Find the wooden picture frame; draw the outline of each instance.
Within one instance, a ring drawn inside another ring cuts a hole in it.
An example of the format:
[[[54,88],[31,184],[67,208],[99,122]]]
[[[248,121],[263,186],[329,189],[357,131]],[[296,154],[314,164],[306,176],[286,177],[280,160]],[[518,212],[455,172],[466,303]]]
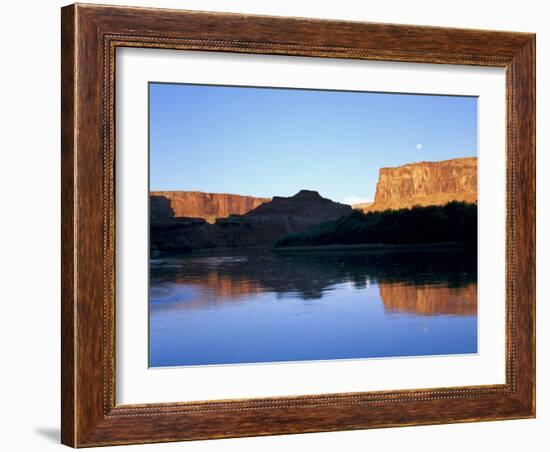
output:
[[[492,420],[530,418],[535,416],[535,34],[230,14],[75,4],[62,9],[62,418],[62,443],[75,447],[188,440]],[[506,68],[506,218],[506,384],[500,385],[317,395],[309,396],[119,406],[115,402],[115,153],[114,114],[115,51],[117,47],[138,47],[339,58],[502,67]]]

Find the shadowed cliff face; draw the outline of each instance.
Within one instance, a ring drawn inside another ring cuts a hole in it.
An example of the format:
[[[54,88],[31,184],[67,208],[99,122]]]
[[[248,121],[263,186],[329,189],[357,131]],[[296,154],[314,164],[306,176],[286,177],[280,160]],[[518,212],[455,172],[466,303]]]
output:
[[[153,192],[150,196],[150,215],[152,219],[160,219],[173,218],[176,216],[171,201],[168,197],[161,195],[153,194]]]
[[[217,218],[227,217],[234,214],[243,214],[270,200],[269,198],[260,198],[231,194],[205,193],[201,192],[179,191],[162,191],[158,192],[150,192],[150,212],[152,220],[179,217],[198,218],[203,219],[210,223],[214,223]]]
[[[276,196],[271,201],[263,203],[254,209],[242,215],[231,215],[226,218],[217,218],[214,224],[199,224],[187,220],[177,221],[177,219],[161,222],[151,222],[151,241],[152,249],[163,252],[180,252],[184,249],[194,249],[224,247],[234,247],[268,245],[288,234],[301,231],[311,226],[337,219],[352,212],[351,206],[334,202],[321,196],[315,191],[302,190],[294,196],[286,198]]]
[[[453,201],[462,201],[470,203],[477,203],[477,157],[453,159],[437,162],[420,162],[393,168],[381,168],[377,185],[375,199],[370,206],[353,206],[364,211],[377,211],[391,209],[409,208],[414,206],[443,205]]]

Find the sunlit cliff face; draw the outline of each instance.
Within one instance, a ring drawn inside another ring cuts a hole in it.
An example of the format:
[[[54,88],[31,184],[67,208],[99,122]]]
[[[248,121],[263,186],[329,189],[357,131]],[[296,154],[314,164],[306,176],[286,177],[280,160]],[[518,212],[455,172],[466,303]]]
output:
[[[270,201],[270,198],[261,198],[231,194],[208,193],[188,191],[159,191],[161,192],[150,192],[151,210],[151,216],[160,218],[183,217],[201,218],[210,223],[214,223],[217,218],[223,218],[236,214],[240,215],[246,213],[264,203]]]
[[[422,206],[433,205],[443,205],[453,201],[462,201],[472,203],[477,203],[477,157],[446,160],[438,162],[424,162],[414,163],[392,168],[381,168],[377,185],[375,199],[371,205],[358,205],[353,207],[368,211],[376,211],[390,209],[408,208],[418,205]]]

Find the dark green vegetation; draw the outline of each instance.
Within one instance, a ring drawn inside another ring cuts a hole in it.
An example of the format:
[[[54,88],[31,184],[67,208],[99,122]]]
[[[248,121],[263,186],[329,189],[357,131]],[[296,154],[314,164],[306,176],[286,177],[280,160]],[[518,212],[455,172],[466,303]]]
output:
[[[377,243],[388,244],[414,244],[448,242],[459,242],[473,246],[477,246],[477,205],[460,202],[452,202],[442,206],[414,207],[410,209],[391,210],[365,213],[357,210],[350,214],[333,221],[323,223],[300,232],[288,235],[280,239],[275,243],[275,247],[287,247],[291,246],[371,244]]]

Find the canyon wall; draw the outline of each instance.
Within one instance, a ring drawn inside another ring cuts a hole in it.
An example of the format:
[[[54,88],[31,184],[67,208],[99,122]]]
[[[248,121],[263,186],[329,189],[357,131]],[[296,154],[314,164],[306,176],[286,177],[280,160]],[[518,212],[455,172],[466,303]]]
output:
[[[203,219],[210,223],[214,223],[217,218],[224,218],[233,215],[242,215],[252,210],[262,204],[271,200],[270,198],[260,198],[249,196],[230,194],[207,193],[190,191],[154,191],[150,193],[150,214],[152,220],[179,217],[198,218]]]
[[[299,232],[307,228],[327,221],[331,221],[352,213],[352,208],[348,205],[337,203],[322,197],[315,191],[303,190],[290,197],[281,197],[277,196],[244,214],[232,214],[223,218],[217,218],[212,225],[195,218],[178,217],[151,221],[151,249],[160,252],[175,252],[186,250],[222,247],[233,247],[269,245],[280,238],[291,233]],[[154,201],[160,206],[160,202]]]
[[[443,205],[453,201],[462,201],[470,203],[477,203],[477,157],[460,158],[436,162],[419,162],[396,167],[380,169],[374,202],[367,206],[353,206],[366,212],[390,209],[410,208],[416,205],[424,206],[433,205]]]

